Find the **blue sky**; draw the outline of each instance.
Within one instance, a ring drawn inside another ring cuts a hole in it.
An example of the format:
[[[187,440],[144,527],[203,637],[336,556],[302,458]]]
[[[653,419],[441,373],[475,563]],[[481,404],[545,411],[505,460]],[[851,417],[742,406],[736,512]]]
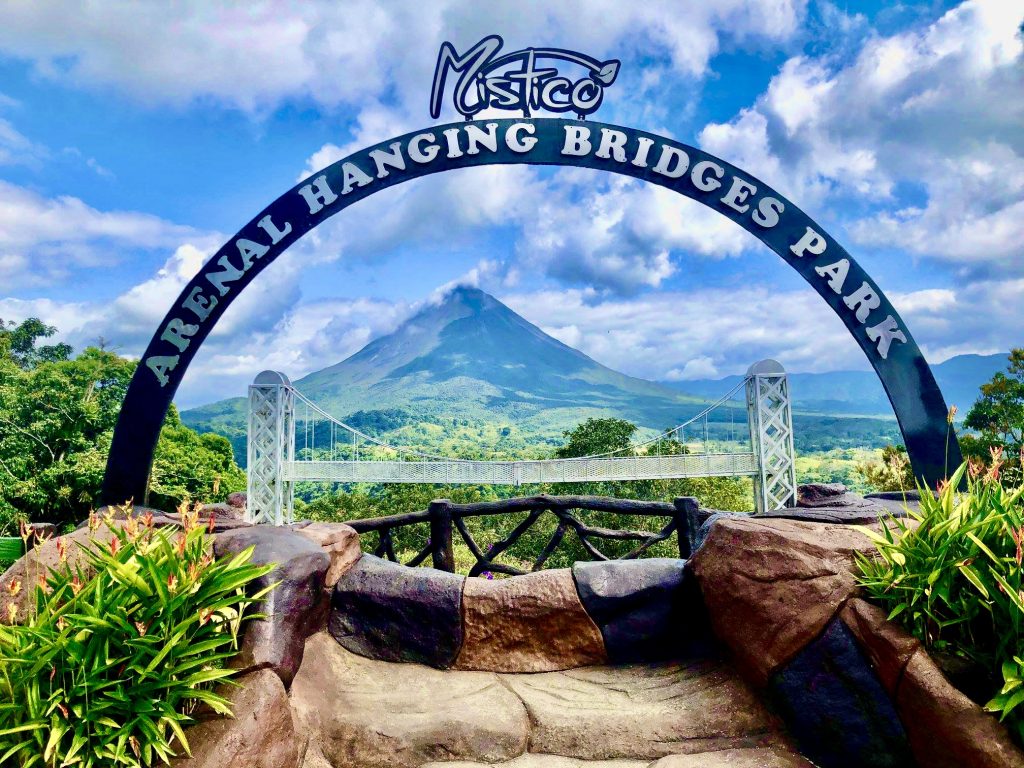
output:
[[[0,318],[41,316],[79,348],[100,338],[125,354],[138,355],[183,284],[226,238],[299,178],[363,146],[430,124],[428,98],[438,46],[449,39],[462,51],[487,34],[501,33],[509,50],[530,46],[565,47],[623,64],[595,118],[658,132],[700,146],[760,177],[813,215],[857,257],[891,298],[934,363],[958,353],[1003,351],[1024,342],[1024,43],[1024,0],[908,4],[730,0],[715,2],[407,2],[384,3],[136,4],[8,3],[0,7]],[[741,373],[754,358],[774,356],[796,372],[866,367],[859,350],[824,304],[773,254],[724,218],[691,202],[637,182],[577,169],[545,170],[515,167],[459,171],[381,192],[319,228],[268,270],[231,309],[191,369],[178,399],[184,406],[239,393],[257,371],[273,366],[294,377],[336,362],[394,326],[454,283],[479,284],[549,332],[618,370],[653,379],[683,379]]]

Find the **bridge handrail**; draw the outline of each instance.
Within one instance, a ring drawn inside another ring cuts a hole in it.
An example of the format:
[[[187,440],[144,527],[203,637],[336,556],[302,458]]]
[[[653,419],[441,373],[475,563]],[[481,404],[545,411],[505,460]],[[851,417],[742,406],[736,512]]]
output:
[[[426,510],[347,522],[359,533],[378,532],[379,540],[372,554],[397,563],[401,562],[395,551],[393,533],[395,529],[418,524],[430,524],[429,540],[405,565],[416,568],[430,556],[434,568],[455,572],[453,547],[454,531],[458,532],[476,560],[468,575],[475,576],[488,572],[522,575],[528,572],[495,560],[510,548],[547,512],[559,519],[556,529],[532,566],[531,571],[540,570],[568,533],[573,532],[586,552],[595,560],[634,559],[658,543],[676,534],[680,558],[689,557],[689,531],[699,506],[695,497],[678,497],[672,503],[605,497],[572,495],[562,496],[538,495],[493,501],[457,504],[445,499],[434,500]],[[465,518],[496,514],[522,513],[530,514],[504,538],[483,550],[465,525]],[[573,513],[576,509],[648,517],[669,517],[670,521],[657,532],[606,528],[588,525]],[[638,545],[620,558],[610,558],[598,549],[591,539],[637,541]]]

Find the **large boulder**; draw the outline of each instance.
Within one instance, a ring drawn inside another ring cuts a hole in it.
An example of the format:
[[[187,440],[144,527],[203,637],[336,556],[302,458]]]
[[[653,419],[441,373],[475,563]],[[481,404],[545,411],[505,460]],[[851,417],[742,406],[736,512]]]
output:
[[[330,556],[330,563],[325,580],[325,587],[332,590],[340,578],[362,555],[359,534],[350,526],[343,523],[325,522],[307,522],[293,526],[294,530],[320,546]]]
[[[900,679],[896,697],[897,709],[906,728],[914,754],[920,766],[930,768],[1023,768],[1024,754],[1013,742],[1009,734],[993,715],[988,714],[948,682],[941,671],[923,649],[918,649],[909,660]]]
[[[250,585],[254,592],[272,584],[278,585],[256,609],[264,618],[245,622],[242,646],[235,663],[244,670],[271,668],[288,687],[299,667],[306,639],[325,625],[328,603],[323,584],[331,560],[319,545],[289,529],[266,526],[250,526],[220,534],[215,539],[214,552],[219,557],[237,554],[251,546],[255,548],[251,562],[258,564],[277,564],[273,571]]]
[[[152,523],[155,528],[169,527],[181,527],[183,523],[181,513],[164,511],[139,505],[129,506],[112,505],[99,508],[95,514],[98,519],[124,522],[129,516],[139,518],[150,513],[153,517]],[[235,509],[219,503],[202,505],[199,510],[199,523],[205,527],[209,527],[209,519],[213,518],[213,532],[218,533],[229,530],[248,527],[252,525],[241,518]],[[85,520],[78,524],[78,529],[88,528],[89,520]]]
[[[463,637],[461,615],[462,591],[465,577],[429,568],[411,568],[368,555],[364,555],[341,576],[332,593],[328,625],[330,632],[340,644],[352,652],[375,659],[416,662],[442,668],[451,666],[459,652]]]
[[[653,760],[669,754],[713,752],[726,749],[778,745],[784,740],[780,723],[733,671],[716,660],[697,660],[682,664],[597,667],[527,675],[501,675],[503,682],[526,703],[532,725],[530,751],[594,760],[625,758]]]
[[[523,703],[491,673],[446,673],[418,664],[390,664],[349,653],[324,632],[308,640],[302,666],[291,688],[292,706],[301,729],[308,737],[307,761],[309,768],[349,768],[413,768],[429,761],[471,759],[491,763],[510,759],[526,751],[530,724]]]
[[[199,509],[199,515],[202,520],[208,520],[212,516],[217,520],[228,520],[243,521],[244,517],[244,510],[223,502],[203,504]]]
[[[653,558],[633,560],[578,562],[571,568],[584,609],[600,629],[610,662],[615,664],[678,658],[692,655],[696,650],[706,648],[710,640],[708,619],[696,581],[681,559]]]
[[[705,541],[688,564],[698,579],[716,636],[728,645],[743,673],[758,686],[764,686],[773,673],[822,632],[841,604],[856,591],[854,552],[872,553],[874,548],[867,536],[848,526],[779,519],[720,517],[713,521]]]
[[[175,768],[223,768],[227,766],[244,766],[248,768],[296,768],[299,760],[300,743],[294,726],[292,712],[283,683],[272,671],[259,670],[239,678],[240,687],[225,687],[221,692],[231,702],[233,717],[229,718],[212,714],[205,715],[201,721],[185,730],[192,756],[173,759],[171,765]]]
[[[601,633],[580,602],[571,569],[555,569],[507,579],[490,580],[482,578],[468,578],[463,592],[463,612],[464,642],[455,664],[456,669],[484,670],[508,672],[534,672],[556,670],[604,663],[607,658]]]
[[[895,697],[898,683],[909,660],[921,646],[920,642],[898,625],[887,620],[884,610],[859,598],[852,598],[845,603],[840,613],[840,618],[856,639],[860,647],[870,660],[883,686],[890,697]]]
[[[888,695],[850,631],[841,620],[833,620],[821,637],[814,640],[773,676],[770,688],[779,709],[787,721],[804,754],[825,768],[913,768],[914,763],[906,734]]]

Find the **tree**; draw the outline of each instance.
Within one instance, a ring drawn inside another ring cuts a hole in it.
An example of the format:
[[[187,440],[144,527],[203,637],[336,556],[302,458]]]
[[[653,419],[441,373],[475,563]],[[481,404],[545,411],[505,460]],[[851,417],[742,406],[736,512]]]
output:
[[[79,522],[97,502],[113,432],[136,363],[108,351],[90,347],[74,358],[68,345],[38,346],[38,341],[52,335],[53,329],[37,321],[27,321],[18,326],[6,322],[0,330],[0,529],[10,528],[17,519],[45,520],[62,524]],[[244,474],[231,459],[230,446],[222,437],[198,434],[181,425],[173,408],[169,415],[157,449],[153,503],[169,510],[186,500],[217,500],[230,491],[244,489]]]
[[[647,500],[669,501],[678,496],[695,496],[707,508],[743,511],[752,509],[753,495],[749,481],[737,478],[689,478],[670,480],[644,480],[609,482],[590,482],[559,484],[554,492],[565,494],[600,495]],[[635,455],[637,451],[631,444],[631,439],[637,430],[637,426],[626,420],[610,418],[590,418],[564,433],[568,443],[555,451],[558,458],[573,458],[612,453],[618,457]],[[645,453],[666,455],[688,453],[689,449],[678,440],[661,439],[645,447]],[[624,518],[616,523],[625,526],[629,521]]]
[[[636,425],[625,420],[612,418],[589,418],[571,430],[566,430],[563,434],[568,443],[555,451],[558,458],[574,458],[616,452],[620,455],[632,455],[630,440],[637,429]]]
[[[981,386],[981,395],[971,408],[964,421],[964,426],[976,431],[976,435],[964,435],[960,442],[965,456],[975,461],[991,462],[992,450],[1002,451],[1005,461],[1004,472],[1009,472],[1019,481],[1021,474],[1021,454],[1024,449],[1024,348],[1015,348],[1010,351],[1006,373],[997,372],[989,382]]]
[[[27,371],[42,362],[53,362],[69,359],[73,349],[65,343],[38,346],[38,339],[48,338],[56,333],[56,328],[46,325],[37,318],[29,318],[18,324],[13,321],[5,321],[0,317],[0,356],[8,356],[14,364]]]

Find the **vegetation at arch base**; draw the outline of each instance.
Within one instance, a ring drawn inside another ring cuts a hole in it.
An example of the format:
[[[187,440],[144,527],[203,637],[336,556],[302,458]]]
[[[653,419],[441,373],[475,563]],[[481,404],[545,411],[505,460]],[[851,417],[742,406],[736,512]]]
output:
[[[887,609],[889,619],[899,622],[924,644],[955,686],[1008,724],[1016,739],[1024,745],[1024,636],[1024,484],[1007,482],[1001,449],[994,450],[987,465],[977,461],[962,464],[935,492],[921,486],[920,512],[910,511],[907,519],[890,519],[880,531],[859,527],[874,543],[880,557],[858,555],[859,581],[870,599]]]
[[[32,317],[19,324],[0,321],[0,536],[16,535],[20,520],[48,521],[67,526],[83,520],[98,498],[112,435],[125,393],[138,363],[98,347],[89,347],[76,356],[67,344],[48,345],[40,343],[56,331]],[[197,499],[208,501],[223,500],[229,492],[245,489],[245,474],[234,462],[229,441],[217,435],[197,433],[182,425],[173,406],[168,414],[161,433],[152,474],[148,505],[171,512],[182,502]]]
[[[1002,481],[1012,487],[1024,483],[1024,348],[1013,348],[1008,356],[1006,372],[999,372],[980,388],[980,396],[968,411],[962,423],[969,432],[962,432],[958,437],[963,455],[976,466],[991,467],[998,456]],[[883,491],[905,491],[915,488],[916,481],[904,446],[892,445],[883,449],[881,462],[865,462],[857,467],[857,471],[871,487]],[[957,408],[954,404],[950,409],[947,421],[951,430],[955,427]]]
[[[248,596],[245,588],[274,567],[251,565],[252,547],[231,558],[212,559],[212,541],[195,511],[182,510],[184,529],[154,529],[152,512],[118,521],[89,517],[94,537],[77,558],[56,540],[62,564],[53,570],[31,575],[35,583],[13,582],[0,600],[9,626],[0,625],[0,766],[151,766],[190,751],[184,731],[201,703],[219,713],[230,714],[230,703],[213,686],[227,683],[236,670],[226,667],[238,649],[239,627],[253,616],[246,608],[262,599],[273,586]],[[23,590],[35,591],[27,616],[19,616],[18,594]]]

